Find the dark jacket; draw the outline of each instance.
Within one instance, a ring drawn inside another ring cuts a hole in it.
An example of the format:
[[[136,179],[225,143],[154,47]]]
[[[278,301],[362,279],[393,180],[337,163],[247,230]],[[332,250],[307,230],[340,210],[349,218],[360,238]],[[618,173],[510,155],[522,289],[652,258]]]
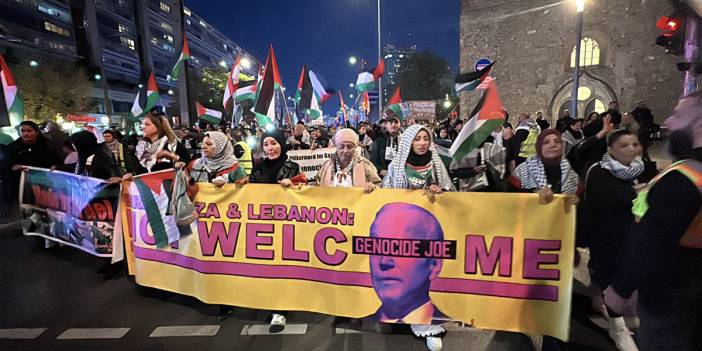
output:
[[[104,146],[101,144],[92,158],[92,161],[89,167],[86,167],[86,175],[95,178],[106,180],[112,177],[120,177],[121,173],[118,165],[113,157],[109,154]]]
[[[371,160],[380,174],[380,170],[387,170],[389,165],[391,161],[385,159],[386,152],[386,148],[388,145],[388,141],[390,137],[388,133],[384,133],[375,139],[373,144],[371,148]],[[398,145],[399,143],[399,133],[398,135]]]
[[[590,247],[591,255],[589,266],[593,272],[592,277],[603,289],[611,283],[626,254],[628,240],[634,235],[635,220],[631,210],[636,194],[634,182],[617,178],[609,171],[603,168],[598,163],[589,168],[585,182],[585,195],[578,207],[577,223],[576,227],[577,233],[576,237],[580,245]],[[645,163],[645,170],[636,180],[641,183],[646,183],[655,175],[656,169],[649,163]]]
[[[7,156],[7,168],[10,169],[16,165],[30,166],[43,168],[60,167],[63,163],[63,161],[53,146],[50,140],[42,135],[38,135],[36,143],[32,145],[28,145],[22,142],[21,137],[10,144]],[[11,193],[10,196],[14,197],[18,195],[19,184],[21,172],[14,171],[10,171],[9,178],[10,185],[9,188]]]
[[[626,262],[613,285],[618,294],[629,297],[634,290],[639,289],[639,304],[649,309],[654,309],[675,303],[674,299],[675,291],[689,285],[695,281],[702,282],[702,250],[681,247],[679,243],[686,230],[702,206],[702,195],[695,185],[682,173],[674,171],[661,178],[649,191],[648,198],[649,210],[636,227],[636,231],[628,245]]]
[[[298,164],[290,160],[286,160],[284,164],[279,171],[276,178],[276,182],[285,179],[291,179],[299,175],[300,175],[300,168]],[[254,167],[251,174],[249,179],[250,183],[265,183],[261,179],[261,174],[266,171],[264,162],[258,162]]]

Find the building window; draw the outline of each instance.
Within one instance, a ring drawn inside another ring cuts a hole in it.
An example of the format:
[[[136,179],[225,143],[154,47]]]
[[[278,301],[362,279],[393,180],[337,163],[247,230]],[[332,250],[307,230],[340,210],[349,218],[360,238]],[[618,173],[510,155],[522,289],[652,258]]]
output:
[[[164,35],[164,39],[166,39],[170,44],[174,43],[174,38],[172,36],[165,34]]]
[[[184,7],[183,12],[184,10],[185,15],[190,16],[191,16],[191,12],[188,8]]]
[[[159,39],[155,37],[152,37],[151,41],[153,45],[158,46],[159,42]]]
[[[48,44],[49,48],[55,51],[62,52],[65,50],[65,46],[62,44],[57,43],[49,41]]]
[[[57,9],[47,6],[49,5],[43,4],[39,4],[38,7],[39,11],[40,11],[53,16],[57,16],[59,15],[59,11]]]
[[[172,33],[173,31],[173,26],[165,22],[161,22],[160,25],[161,28],[167,31]]]
[[[190,19],[186,19],[186,23],[189,25],[191,25],[191,23]]]
[[[582,38],[581,44],[580,61],[580,67],[599,65],[601,56],[599,44],[591,38]],[[575,67],[575,48],[574,46],[571,55],[570,66],[571,68]]]
[[[120,37],[120,39],[121,43],[128,47],[129,49],[134,50],[135,50],[135,41],[132,39],[124,37]]]
[[[70,32],[66,29],[49,22],[45,21],[44,22],[44,26],[45,30],[56,33],[60,35],[66,36],[70,36]]]
[[[207,28],[207,25],[204,21],[200,20],[199,22],[202,27],[203,25],[203,27]]]
[[[160,1],[160,9],[165,12],[170,13],[171,11],[171,10],[170,6],[162,1]]]
[[[118,23],[118,30],[120,33],[124,33],[128,31],[126,25],[120,23],[119,25]]]

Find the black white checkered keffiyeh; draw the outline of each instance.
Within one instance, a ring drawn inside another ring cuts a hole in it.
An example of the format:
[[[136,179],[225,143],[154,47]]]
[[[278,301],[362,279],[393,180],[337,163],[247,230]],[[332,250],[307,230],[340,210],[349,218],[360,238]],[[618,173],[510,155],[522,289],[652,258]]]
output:
[[[516,177],[520,180],[522,189],[540,189],[546,187],[548,183],[544,165],[542,161],[537,155],[529,158],[517,167],[514,172]],[[577,175],[572,169],[569,163],[566,159],[562,159],[560,163],[561,177],[561,193],[568,194],[574,194],[577,189],[578,179]]]
[[[644,162],[640,156],[638,156],[633,160],[629,166],[626,166],[611,157],[609,153],[605,153],[605,154],[600,162],[600,166],[604,169],[609,171],[617,178],[629,181],[632,181],[638,177],[644,170]]]
[[[421,125],[416,124],[411,126],[406,130],[401,135],[397,154],[391,163],[388,168],[388,173],[383,180],[382,187],[396,189],[409,189],[409,183],[405,171],[406,163],[412,146],[412,142],[417,134],[422,130],[426,131],[431,138],[432,133],[425,127]],[[432,160],[434,179],[437,185],[443,189],[449,191],[456,191],[440,158],[432,141],[429,148]]]

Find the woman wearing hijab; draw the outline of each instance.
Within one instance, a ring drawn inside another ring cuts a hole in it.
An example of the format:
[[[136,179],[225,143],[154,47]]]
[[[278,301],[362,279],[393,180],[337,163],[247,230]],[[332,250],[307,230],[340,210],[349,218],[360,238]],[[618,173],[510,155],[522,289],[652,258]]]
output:
[[[215,131],[205,133],[202,145],[202,155],[199,159],[192,161],[188,167],[190,178],[195,182],[211,182],[220,186],[225,183],[229,182],[230,178],[234,182],[240,181],[246,177],[244,170],[239,165],[237,159],[234,155],[233,147],[228,138],[224,133]]]
[[[306,178],[304,174],[300,172],[300,168],[298,164],[288,159],[287,152],[288,150],[285,142],[285,138],[281,130],[276,130],[269,132],[265,132],[260,136],[261,144],[261,148],[264,154],[264,160],[254,165],[249,180],[250,183],[268,184],[280,184],[284,187],[300,184],[306,184]]]
[[[334,187],[359,187],[364,188],[366,192],[372,192],[381,182],[374,165],[370,161],[359,154],[359,137],[351,128],[344,128],[337,131],[333,139],[337,152],[323,164],[317,174],[317,181],[321,186]]]
[[[548,129],[539,134],[536,143],[536,149],[537,155],[530,157],[515,169],[513,175],[510,179],[515,187],[522,190],[539,192],[543,190],[557,194],[575,194],[577,189],[578,182],[578,178],[576,173],[569,164],[568,160],[563,157],[563,143],[560,132],[555,129]]]
[[[168,119],[162,114],[149,113],[145,116],[142,127],[143,139],[139,141],[136,147],[136,155],[139,162],[136,172],[140,174],[154,172],[171,168],[181,167],[190,161],[190,155],[187,150],[176,136],[170,126]],[[129,180],[133,174],[127,173],[124,178]]]
[[[79,157],[74,170],[75,174],[106,180],[116,183],[120,181],[120,171],[114,159],[103,144],[98,144],[96,136],[91,132],[83,130],[71,135],[70,140],[74,147]]]
[[[565,128],[567,129],[565,131],[562,135],[562,139],[565,145],[565,155],[568,155],[573,146],[580,142],[584,137],[584,135],[581,130],[583,123],[583,119],[572,119]]]
[[[265,184],[279,184],[285,188],[299,184],[306,184],[307,180],[305,174],[300,172],[300,168],[298,164],[288,159],[286,140],[281,130],[276,129],[272,131],[263,133],[260,137],[261,145],[264,155],[263,161],[255,164],[248,180],[250,183]],[[283,330],[286,323],[286,311],[276,311],[271,314],[271,321],[270,332],[279,332]]]
[[[388,174],[383,180],[382,187],[393,189],[426,189],[433,194],[438,194],[444,191],[456,191],[448,175],[448,172],[440,159],[432,141],[431,132],[423,125],[413,124],[401,135],[397,154],[388,167]],[[441,335],[445,333],[445,329],[441,325],[421,324],[412,324],[411,327],[414,334],[419,337],[425,338],[426,345],[431,350],[440,350],[442,346]]]
[[[580,205],[577,220],[578,237],[586,240],[590,249],[590,258],[589,265],[592,279],[596,286],[598,292],[593,300],[594,307],[603,313],[609,323],[608,333],[620,350],[636,350],[635,344],[625,323],[623,317],[605,312],[600,290],[612,283],[617,272],[622,266],[622,262],[626,255],[627,243],[634,234],[635,218],[631,211],[631,205],[636,196],[636,187],[649,181],[656,173],[655,167],[647,167],[651,163],[645,163],[642,159],[642,147],[636,134],[626,129],[614,131],[607,139],[608,151],[600,162],[591,166],[587,173],[584,198]]]
[[[402,134],[398,148],[397,163],[394,158],[388,168],[388,173],[382,184],[382,188],[405,189],[427,189],[434,193],[439,193],[443,191],[456,191],[441,160],[438,153],[435,149],[430,132],[426,127],[419,125],[413,125]]]

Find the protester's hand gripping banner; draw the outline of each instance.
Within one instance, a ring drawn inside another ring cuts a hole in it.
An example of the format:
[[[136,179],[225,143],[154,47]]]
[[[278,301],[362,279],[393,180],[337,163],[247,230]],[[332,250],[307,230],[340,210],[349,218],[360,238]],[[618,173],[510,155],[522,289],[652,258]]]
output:
[[[271,310],[295,310],[358,318],[366,322],[438,323],[448,320],[459,320],[480,328],[552,335],[564,340],[568,338],[575,220],[574,211],[565,212],[564,198],[559,196],[549,205],[540,205],[536,194],[456,193],[438,194],[433,202],[424,191],[387,190],[379,189],[368,195],[360,189],[306,187],[285,190],[277,185],[225,185],[223,189],[199,182],[199,192],[195,200],[200,219],[191,225],[192,234],[165,248],[157,248],[145,213],[139,206],[138,193],[130,192],[135,187],[125,187],[123,198],[132,200],[122,207],[130,273],[135,275],[138,284],[194,296],[207,303]]]
[[[77,248],[98,257],[113,257],[113,249],[121,258],[122,236],[113,235],[118,208],[120,185],[108,183],[99,179],[81,176],[69,173],[29,167],[22,175],[20,201],[21,224],[24,235],[41,237]]]

